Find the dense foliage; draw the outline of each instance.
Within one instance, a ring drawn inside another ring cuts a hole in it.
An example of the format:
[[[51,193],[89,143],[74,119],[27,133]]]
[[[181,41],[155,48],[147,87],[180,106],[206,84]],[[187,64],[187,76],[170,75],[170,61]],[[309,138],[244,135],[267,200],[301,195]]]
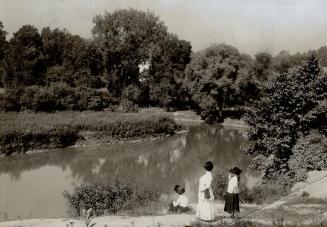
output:
[[[326,104],[327,78],[326,74],[321,73],[317,59],[313,56],[311,56],[299,66],[293,68],[284,73],[277,74],[264,86],[260,97],[247,114],[245,118],[250,127],[249,134],[249,138],[253,142],[247,152],[254,156],[254,166],[260,169],[264,169],[266,178],[271,179],[281,180],[281,175],[288,177],[292,177],[292,171],[289,171],[291,167],[300,167],[296,160],[300,159],[303,165],[307,165],[305,171],[311,168],[306,157],[310,151],[323,158],[327,150],[322,146],[319,151],[315,149],[311,131],[315,129],[315,132],[322,142],[322,137],[326,135],[327,124],[326,119],[327,108]],[[289,159],[292,159],[292,165],[289,165]],[[311,163],[317,167],[317,162]],[[324,168],[327,165],[318,165]],[[305,152],[301,150],[307,148]]]
[[[111,104],[115,103],[115,98],[110,95],[107,91],[99,90],[95,90],[90,88],[80,87],[70,87],[64,83],[55,83],[50,86],[42,86],[32,85],[34,86],[7,89],[5,94],[0,97],[0,110],[7,111],[18,111],[31,110],[37,112],[53,112],[59,110],[75,110],[79,111],[92,110],[103,110]]]
[[[238,50],[231,46],[223,44],[211,46],[202,51],[195,53],[192,57],[192,59],[185,72],[185,78],[184,82],[196,104],[200,107],[202,118],[209,122],[223,122],[223,109],[229,107],[242,106],[257,95],[257,88],[256,81],[250,67],[251,62],[248,56],[240,54]]]
[[[118,181],[110,183],[96,183],[88,185],[84,184],[74,187],[72,194],[66,191],[65,191],[63,195],[66,200],[69,207],[70,213],[75,216],[80,216],[82,210],[87,210],[91,208],[93,209],[96,215],[112,214],[116,214],[120,211],[132,211],[148,205],[154,202],[158,202],[160,197],[160,193],[156,190],[147,188],[148,189],[141,189],[135,186],[135,184],[129,182],[125,183]]]
[[[62,89],[61,93],[67,93],[67,88],[71,92],[70,96],[78,96],[78,91],[82,90],[97,101],[102,103],[98,109],[118,104],[126,111],[135,111],[140,104],[144,106],[150,103],[168,108],[171,106],[176,105],[180,95],[186,96],[181,84],[181,80],[186,64],[190,62],[191,46],[188,41],[180,40],[176,35],[168,33],[165,25],[159,18],[152,13],[131,9],[122,9],[112,12],[94,16],[93,39],[85,39],[77,35],[70,34],[67,30],[43,28],[39,34],[38,29],[30,25],[23,25],[7,43],[6,38],[6,33],[0,23],[0,86],[4,85],[8,96],[1,99],[1,109],[8,111],[17,111],[28,109],[35,111],[49,111],[70,109],[70,107],[58,108],[56,106],[48,107],[51,103],[43,105],[40,109],[31,103],[20,107],[19,100],[7,97],[14,93],[19,93],[31,100],[35,99],[34,95],[39,96],[46,96],[50,99],[57,99],[54,94],[44,94],[44,90],[55,90]],[[102,102],[99,98],[98,89],[105,90],[110,98]],[[90,109],[81,104],[77,104],[72,108],[81,110]],[[19,106],[8,108],[13,100]],[[60,97],[62,103],[67,97]],[[57,83],[61,84],[59,89]]]

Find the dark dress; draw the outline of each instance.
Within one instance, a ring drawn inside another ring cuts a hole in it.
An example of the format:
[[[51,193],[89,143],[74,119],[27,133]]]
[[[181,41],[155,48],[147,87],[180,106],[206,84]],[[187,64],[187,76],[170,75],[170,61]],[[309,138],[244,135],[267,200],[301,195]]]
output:
[[[175,213],[185,213],[190,211],[190,208],[188,207],[177,206],[173,206],[173,204],[171,204],[169,208],[169,211]]]
[[[239,205],[239,194],[237,193],[227,193],[225,203],[224,211],[229,213],[233,213],[240,212]]]

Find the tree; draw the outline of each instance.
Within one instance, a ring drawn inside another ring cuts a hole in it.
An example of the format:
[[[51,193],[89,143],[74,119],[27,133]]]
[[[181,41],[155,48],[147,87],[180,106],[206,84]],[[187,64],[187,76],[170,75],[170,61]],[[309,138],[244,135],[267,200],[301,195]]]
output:
[[[257,78],[260,81],[265,81],[268,79],[271,72],[272,55],[270,53],[266,52],[260,52],[255,55],[255,60],[253,68]]]
[[[30,25],[24,25],[15,33],[13,35],[9,42],[9,50],[6,57],[6,72],[4,80],[6,87],[24,86],[28,86],[36,84],[44,84],[45,60],[42,52],[43,50],[43,44],[42,39],[36,28]]]
[[[153,45],[159,40],[166,36],[167,32],[166,26],[153,13],[140,11],[133,9],[120,9],[122,10],[117,10],[112,13],[106,13],[102,16],[98,15],[93,19],[94,25],[92,32],[96,41],[99,42],[104,59],[104,65],[108,82],[108,90],[118,96],[121,96],[122,91],[130,84],[139,84],[139,70],[138,66],[147,62],[148,62]]]
[[[247,150],[249,154],[253,155],[254,159],[253,163],[256,168],[265,170],[265,175],[266,179],[276,179],[282,175],[289,176],[289,160],[293,153],[293,148],[301,135],[306,136],[311,130],[315,129],[322,133],[326,133],[326,117],[327,109],[326,101],[327,79],[326,74],[321,74],[317,58],[311,55],[307,60],[300,65],[293,68],[288,72],[275,75],[263,88],[260,99],[256,101],[248,113],[246,114],[245,119],[250,127],[248,134],[250,140],[254,142]]]
[[[251,71],[248,59],[246,56],[240,54],[237,49],[231,46],[223,44],[213,45],[205,49],[194,54],[190,63],[186,68],[184,82],[191,94],[193,99],[201,109],[202,118],[209,122],[219,122],[223,120],[223,112],[224,108],[238,105],[240,106],[245,104],[245,100],[249,100],[252,93],[256,93],[256,82]],[[248,91],[253,89],[250,94]],[[249,89],[253,84],[253,88]]]
[[[42,35],[44,46],[44,54],[46,59],[47,71],[45,80],[47,85],[58,82],[63,82],[72,87],[76,87],[81,86],[91,88],[98,88],[103,86],[103,82],[101,78],[103,71],[102,54],[96,42],[92,40],[86,40],[76,35],[72,35],[66,31],[57,29],[52,30],[48,28],[42,29]]]
[[[187,101],[187,94],[185,90],[182,85],[182,81],[184,76],[184,72],[186,65],[190,62],[191,58],[191,46],[189,42],[184,40],[179,40],[177,36],[172,34],[168,34],[166,38],[158,41],[155,47],[151,53],[149,72],[149,80],[150,92],[151,100],[166,108],[168,110],[173,106],[178,104],[182,105],[184,100]]]
[[[301,64],[302,61],[306,60],[306,58],[310,55],[306,54],[302,54],[298,53],[294,55],[292,55],[287,51],[283,50],[285,51],[281,51],[272,59],[271,66],[274,72],[283,73],[288,72],[288,70],[296,66]]]
[[[66,39],[69,34],[67,30],[61,30],[57,28],[53,30],[52,30],[48,27],[46,27],[42,29],[41,34],[43,45],[43,51],[45,59],[46,65],[48,67],[50,67],[63,64]]]
[[[327,46],[324,46],[320,47],[317,51],[317,56],[319,60],[320,65],[324,67],[326,67],[327,65]]]
[[[7,43],[6,38],[7,32],[3,30],[3,25],[1,21],[0,22],[0,87],[4,86],[3,85],[4,69],[4,62],[5,54],[8,48],[8,41]]]
[[[71,86],[81,86],[93,88],[98,88],[104,86],[101,78],[103,69],[103,59],[101,51],[99,49],[98,43],[92,40],[86,40],[77,35],[67,35],[64,51],[64,59],[63,66],[67,76],[69,75],[66,82]]]

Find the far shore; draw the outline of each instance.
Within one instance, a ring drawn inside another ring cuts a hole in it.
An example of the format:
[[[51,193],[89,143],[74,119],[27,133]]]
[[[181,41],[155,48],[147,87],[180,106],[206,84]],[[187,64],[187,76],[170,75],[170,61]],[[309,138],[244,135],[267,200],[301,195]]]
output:
[[[166,112],[160,108],[141,108],[138,113],[116,113],[104,111],[72,112],[40,113],[23,112],[17,113],[0,113],[1,117],[5,120],[0,125],[0,135],[2,138],[0,146],[0,156],[25,153],[39,153],[54,149],[68,147],[77,147],[94,146],[108,144],[132,143],[153,140],[169,136],[180,133],[185,133],[190,126],[204,124],[204,122],[193,110],[184,111]],[[247,128],[246,123],[241,120],[227,118],[221,125],[224,127],[235,128]]]

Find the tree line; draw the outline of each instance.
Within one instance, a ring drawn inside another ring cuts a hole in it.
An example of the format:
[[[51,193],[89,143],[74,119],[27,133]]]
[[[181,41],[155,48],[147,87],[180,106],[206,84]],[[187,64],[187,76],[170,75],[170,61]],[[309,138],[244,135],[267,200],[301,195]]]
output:
[[[212,45],[205,49],[197,52],[192,52],[192,47],[189,41],[179,39],[175,34],[169,33],[163,22],[154,14],[133,9],[121,9],[113,12],[95,16],[93,20],[92,39],[86,39],[62,29],[45,27],[39,32],[37,28],[31,25],[23,25],[7,42],[5,30],[0,22],[0,67],[1,79],[0,85],[6,88],[6,95],[2,96],[1,105],[2,109],[8,111],[17,111],[29,109],[34,111],[77,110],[99,110],[120,104],[126,111],[133,111],[135,106],[160,106],[168,109],[189,106],[199,110],[203,118],[209,122],[223,121],[224,110],[233,109],[242,110],[252,100],[257,97],[262,83],[266,81],[274,71],[283,72],[301,62],[308,54],[300,54],[292,55],[287,52],[283,51],[274,57],[268,53],[259,53],[253,58],[249,55],[240,53],[236,48],[226,44]],[[322,57],[322,62],[326,64],[327,48],[323,47],[317,51]]]

